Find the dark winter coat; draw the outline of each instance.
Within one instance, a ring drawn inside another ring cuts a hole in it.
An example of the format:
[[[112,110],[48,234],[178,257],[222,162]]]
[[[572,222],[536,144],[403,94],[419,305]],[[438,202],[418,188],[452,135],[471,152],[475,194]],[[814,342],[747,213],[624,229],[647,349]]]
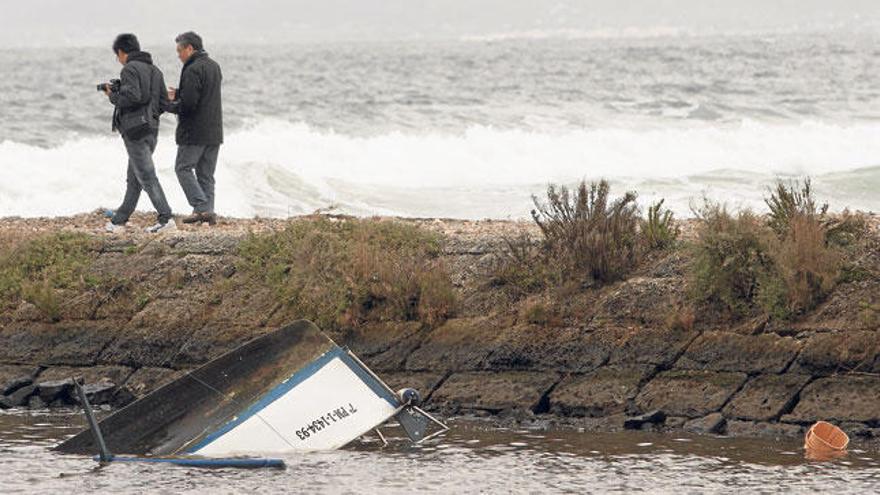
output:
[[[171,104],[169,112],[178,114],[178,125],[176,133],[176,141],[178,145],[220,145],[223,141],[223,133],[221,91],[222,75],[219,65],[202,50],[193,54],[183,67],[176,98]]]
[[[130,53],[126,62],[121,71],[119,89],[111,93],[109,97],[111,103],[115,105],[113,120],[113,131],[118,130],[121,120],[129,114],[144,114],[153,133],[158,132],[160,116],[169,105],[163,73],[153,64],[150,53],[137,51]]]

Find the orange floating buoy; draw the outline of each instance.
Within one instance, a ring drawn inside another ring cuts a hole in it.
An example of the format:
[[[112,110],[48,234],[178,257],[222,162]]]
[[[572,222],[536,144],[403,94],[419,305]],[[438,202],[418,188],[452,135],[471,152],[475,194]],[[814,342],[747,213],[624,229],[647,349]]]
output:
[[[848,435],[838,427],[830,423],[823,421],[818,421],[810,427],[806,433],[804,447],[808,453],[817,454],[829,454],[833,455],[845,452],[849,439]]]

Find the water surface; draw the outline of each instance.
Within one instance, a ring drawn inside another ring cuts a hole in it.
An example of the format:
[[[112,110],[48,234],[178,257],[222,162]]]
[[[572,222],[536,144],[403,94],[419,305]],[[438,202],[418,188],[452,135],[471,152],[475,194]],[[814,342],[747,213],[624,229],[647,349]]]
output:
[[[423,446],[410,446],[393,426],[384,430],[391,443],[383,449],[377,438],[367,438],[344,450],[285,456],[287,470],[204,470],[155,465],[117,464],[99,468],[87,457],[56,454],[48,449],[79,430],[84,420],[77,412],[11,412],[0,412],[0,485],[3,493],[316,493],[410,493],[414,492],[465,493],[649,492],[654,493],[759,493],[764,492],[871,493],[880,485],[880,454],[854,449],[844,458],[831,462],[806,461],[799,441],[755,440],[632,432],[608,434],[582,432],[575,429],[505,428],[475,420],[451,420],[451,432]]]

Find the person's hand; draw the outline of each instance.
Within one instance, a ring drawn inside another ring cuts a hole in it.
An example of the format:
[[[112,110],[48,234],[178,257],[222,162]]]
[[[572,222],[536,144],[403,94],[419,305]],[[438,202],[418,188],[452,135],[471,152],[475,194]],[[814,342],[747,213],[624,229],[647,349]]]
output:
[[[171,102],[172,101],[176,100],[176,89],[172,87],[169,87],[167,93],[168,98]]]
[[[109,97],[111,94],[111,86],[108,84],[104,84],[104,93]]]

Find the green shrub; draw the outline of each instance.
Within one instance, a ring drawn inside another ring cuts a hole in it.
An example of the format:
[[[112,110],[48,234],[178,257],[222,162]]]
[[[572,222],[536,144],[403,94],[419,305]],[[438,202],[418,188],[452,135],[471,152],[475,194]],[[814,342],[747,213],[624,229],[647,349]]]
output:
[[[768,217],[768,226],[779,236],[785,236],[789,230],[794,217],[824,217],[829,207],[827,203],[818,205],[813,196],[811,180],[807,177],[803,182],[795,180],[787,183],[781,180],[777,180],[775,188],[770,190],[764,200],[770,211]]]
[[[703,206],[694,212],[699,222],[691,267],[690,295],[697,301],[718,303],[735,316],[743,315],[751,309],[757,297],[759,280],[768,280],[772,271],[772,258],[767,248],[765,231],[761,220],[749,211],[742,211],[734,215],[721,205],[705,200]]]
[[[670,246],[677,238],[679,234],[679,230],[674,221],[674,216],[671,210],[663,208],[664,198],[660,200],[648,207],[647,217],[641,221],[640,234],[644,242],[647,249],[663,249]]]
[[[340,220],[320,217],[291,221],[283,231],[251,237],[240,245],[240,270],[269,285],[282,303],[292,308],[294,312],[323,326],[355,325],[368,320],[420,320],[432,324],[449,316],[454,311],[455,295],[451,281],[439,256],[441,249],[441,237],[414,226],[394,221],[347,219]]]
[[[609,197],[610,188],[606,180],[588,185],[582,181],[576,189],[571,191],[565,186],[548,185],[546,203],[533,196],[534,208],[531,214],[544,236],[544,247],[548,252],[547,257],[557,263],[567,277],[607,283],[623,278],[637,263],[639,258],[638,229],[640,219],[635,193],[629,191],[623,196],[612,201]]]

